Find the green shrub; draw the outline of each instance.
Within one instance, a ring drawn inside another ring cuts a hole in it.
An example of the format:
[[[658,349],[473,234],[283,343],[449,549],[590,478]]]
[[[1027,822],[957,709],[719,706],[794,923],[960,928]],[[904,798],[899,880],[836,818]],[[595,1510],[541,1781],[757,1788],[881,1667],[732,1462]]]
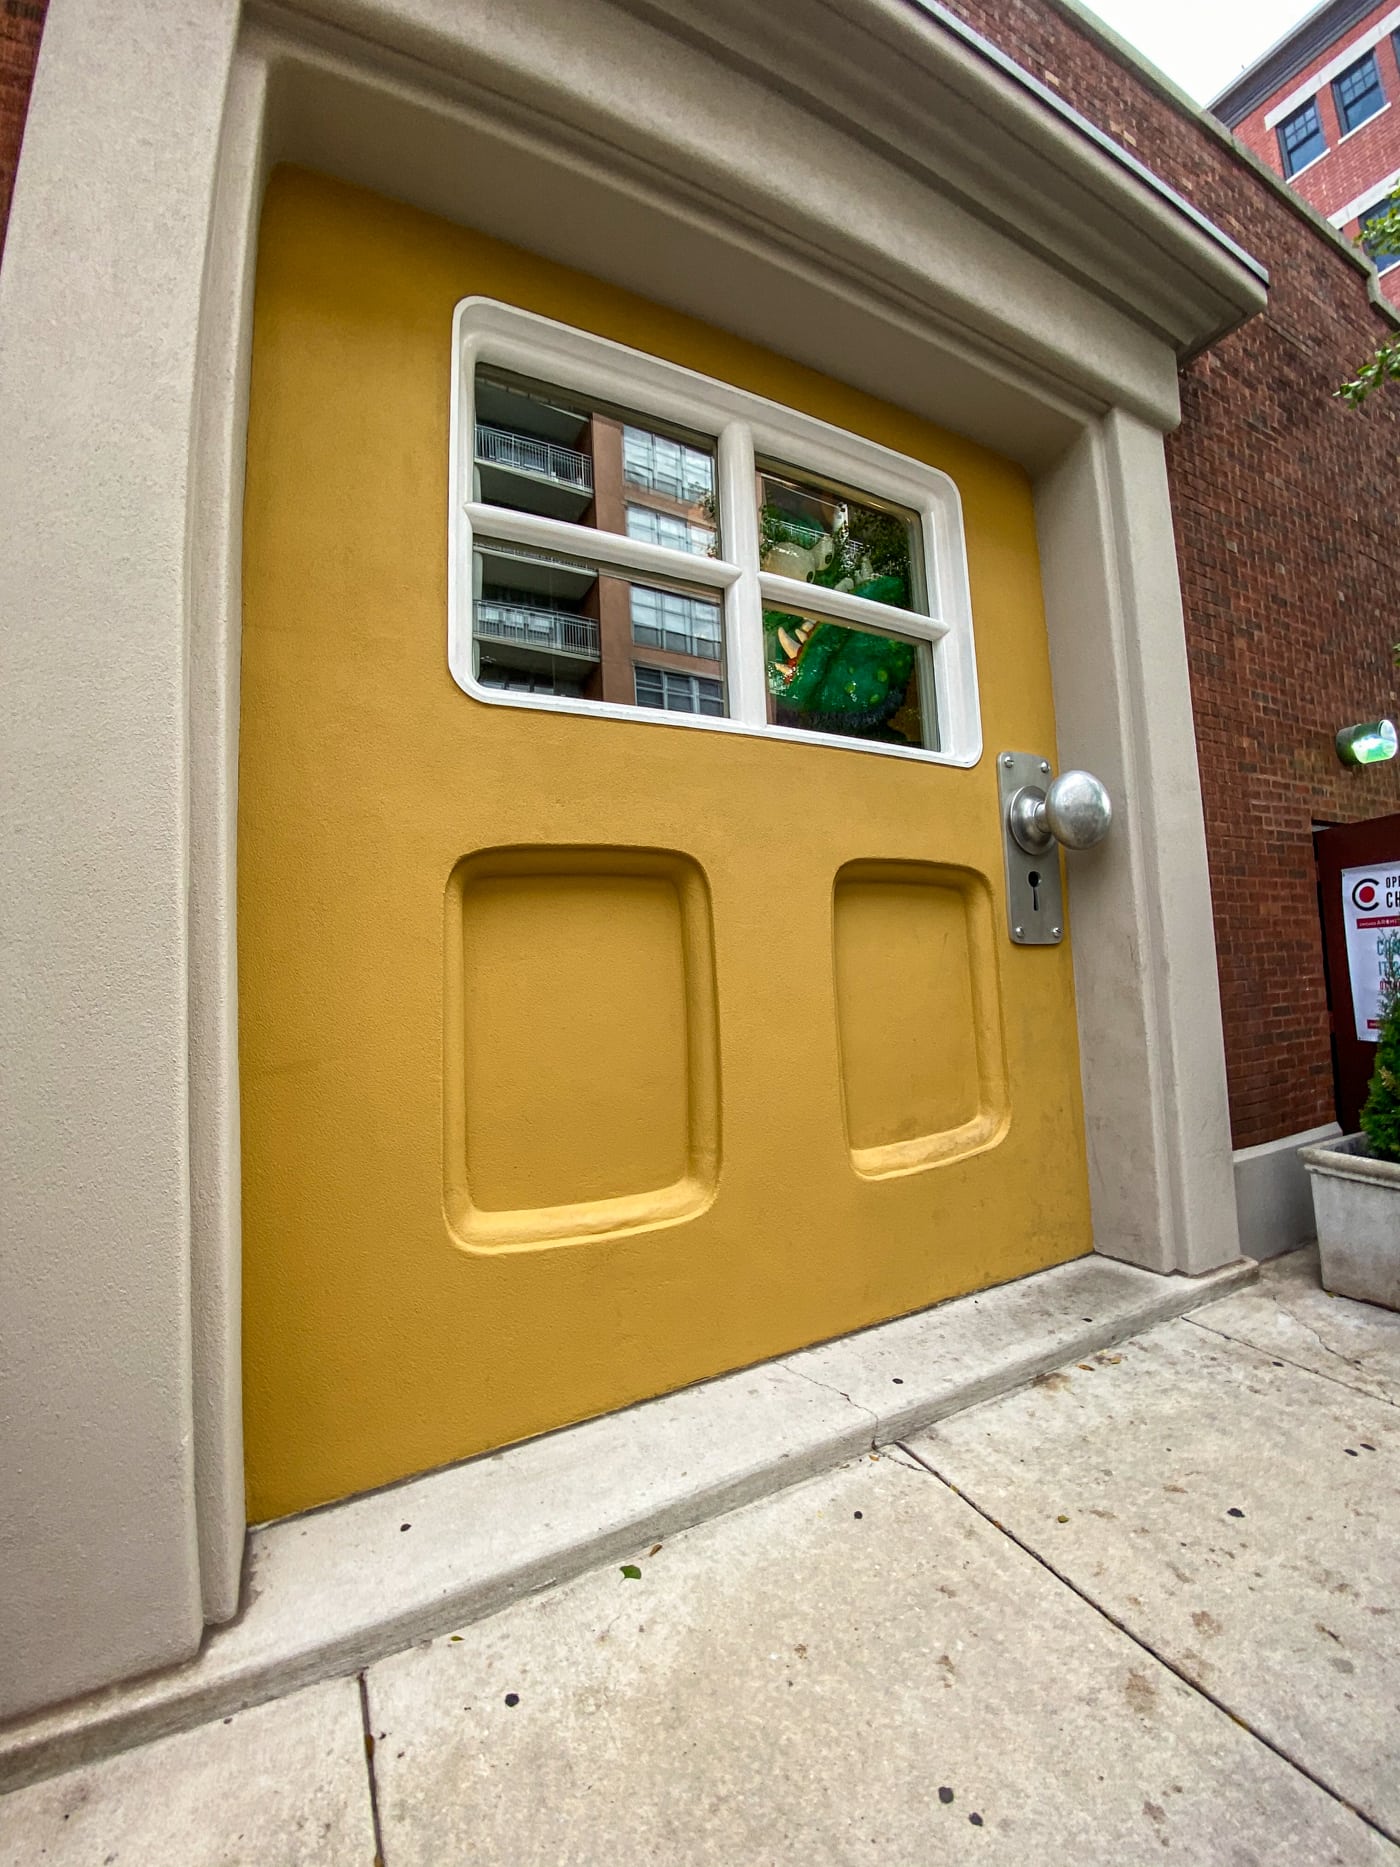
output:
[[[1372,1154],[1382,1160],[1400,1162],[1400,994],[1392,994],[1384,1014],[1377,1051],[1377,1068],[1370,1085],[1368,1098],[1361,1115],[1361,1124]]]

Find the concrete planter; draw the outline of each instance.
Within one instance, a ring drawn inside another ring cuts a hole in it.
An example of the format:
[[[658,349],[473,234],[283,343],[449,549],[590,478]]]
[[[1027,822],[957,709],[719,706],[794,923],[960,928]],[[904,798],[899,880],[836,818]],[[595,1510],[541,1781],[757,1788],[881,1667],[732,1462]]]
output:
[[[1400,1165],[1371,1157],[1364,1135],[1356,1134],[1329,1143],[1300,1148],[1299,1155],[1310,1176],[1321,1260],[1322,1282],[1327,1291],[1400,1311]]]

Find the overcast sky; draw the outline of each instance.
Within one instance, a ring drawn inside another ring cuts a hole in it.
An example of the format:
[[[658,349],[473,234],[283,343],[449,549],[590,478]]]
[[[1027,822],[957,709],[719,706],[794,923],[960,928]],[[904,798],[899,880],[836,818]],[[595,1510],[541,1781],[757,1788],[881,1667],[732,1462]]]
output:
[[[1086,0],[1094,12],[1200,103],[1206,102],[1311,9],[1312,0],[1168,0]]]

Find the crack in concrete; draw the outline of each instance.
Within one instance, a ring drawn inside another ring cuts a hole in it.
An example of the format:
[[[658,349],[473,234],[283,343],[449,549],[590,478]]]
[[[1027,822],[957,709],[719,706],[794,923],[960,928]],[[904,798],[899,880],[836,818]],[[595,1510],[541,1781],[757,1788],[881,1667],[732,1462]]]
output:
[[[1141,1635],[1038,1550],[904,1442],[894,1442],[921,1468],[1028,1556],[1114,1628],[1184,1684],[1193,1693],[1201,1697],[1330,1798],[1392,1844],[1400,1847],[1400,1837],[1331,1786],[1324,1778],[1223,1701],[1166,1654]]]
[[[778,1364],[791,1373],[824,1391],[837,1395],[862,1414],[870,1421],[872,1429],[871,1449],[877,1449],[875,1436],[879,1430],[879,1418],[877,1414],[862,1403],[855,1402],[847,1391],[841,1390],[826,1382],[821,1381],[786,1362]]]
[[[1297,1370],[1342,1387],[1347,1391],[1395,1408],[1400,1402],[1387,1395],[1358,1386],[1353,1382],[1303,1363],[1286,1354],[1275,1354],[1273,1347],[1264,1347],[1246,1338],[1234,1335],[1222,1328],[1202,1321],[1198,1313],[1181,1318],[1226,1341],[1247,1348],[1258,1354],[1282,1361]],[[1310,1325],[1304,1324],[1289,1311],[1284,1311],[1318,1340],[1319,1346],[1327,1353],[1362,1374],[1369,1372],[1362,1364],[1329,1347]]]
[[[1274,1305],[1291,1321],[1311,1335],[1323,1352],[1362,1372],[1366,1372],[1364,1358],[1346,1355],[1327,1341],[1313,1324],[1306,1321],[1295,1311],[1291,1309],[1276,1296],[1271,1296]]]

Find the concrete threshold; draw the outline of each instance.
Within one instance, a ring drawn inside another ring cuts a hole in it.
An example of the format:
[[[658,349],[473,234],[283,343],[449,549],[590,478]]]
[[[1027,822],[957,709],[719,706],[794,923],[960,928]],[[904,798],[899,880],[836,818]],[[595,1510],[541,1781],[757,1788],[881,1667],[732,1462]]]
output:
[[[1093,1254],[1079,1260],[348,1501],[251,1531],[245,1606],[236,1621],[211,1631],[197,1657],[182,1665],[0,1727],[0,1792],[337,1676],[491,1614],[516,1600],[918,1431],[954,1413],[1217,1298],[1258,1276],[1258,1265],[1247,1259],[1199,1277],[1163,1276]]]

